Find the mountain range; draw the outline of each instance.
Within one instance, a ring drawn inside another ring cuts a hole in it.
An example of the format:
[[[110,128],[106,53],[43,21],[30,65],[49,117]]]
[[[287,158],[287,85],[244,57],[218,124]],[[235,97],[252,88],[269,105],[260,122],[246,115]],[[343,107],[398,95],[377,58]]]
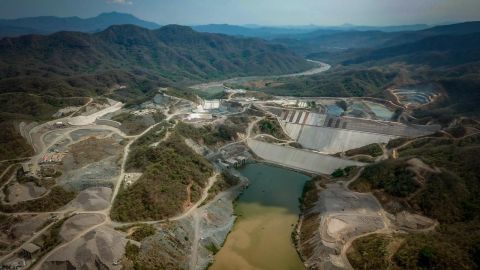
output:
[[[101,31],[113,25],[131,24],[150,29],[155,29],[161,27],[158,24],[142,20],[132,15],[123,13],[112,12],[110,13],[103,13],[93,18],[65,17],[45,16],[14,19],[0,19],[0,37],[13,37],[30,34],[49,34],[61,31],[96,32]]]
[[[131,24],[150,29],[156,29],[160,27],[157,23],[146,21],[125,13],[112,12],[110,13],[103,13],[95,17],[90,18],[46,16],[11,19],[0,19],[0,37],[13,37],[30,34],[49,34],[60,31],[98,32],[104,30],[110,26],[114,25]],[[309,33],[313,31],[324,31],[332,33],[355,31],[378,31],[387,32],[414,31],[429,28],[429,26],[424,24],[389,26],[360,26],[348,24],[337,26],[321,26],[311,25],[289,26],[270,26],[248,25],[242,26],[238,25],[220,24],[209,24],[205,25],[194,25],[190,27],[199,32],[214,33],[237,36],[252,37],[257,37],[265,39],[284,38]]]
[[[431,37],[445,35],[457,36],[480,32],[480,22],[474,21],[448,25],[437,26],[416,31],[385,32],[383,31],[352,31],[332,32],[332,30],[318,30],[308,33],[281,38],[274,39],[271,42],[283,45],[308,58],[321,58],[335,62],[345,60],[338,54],[353,53],[364,54],[366,50],[392,47],[419,41]]]
[[[132,25],[110,26],[99,33],[59,32],[48,36],[30,35],[14,38],[5,38],[0,41],[0,92],[25,91],[42,91],[47,88],[51,91],[58,87],[56,95],[70,92],[65,89],[84,84],[85,79],[76,82],[75,77],[84,76],[93,77],[114,72],[127,73],[134,77],[151,77],[149,79],[179,84],[183,81],[199,81],[237,76],[285,74],[306,70],[312,66],[309,62],[281,46],[269,44],[259,39],[231,37],[224,35],[197,32],[186,26],[171,25],[152,30]]]

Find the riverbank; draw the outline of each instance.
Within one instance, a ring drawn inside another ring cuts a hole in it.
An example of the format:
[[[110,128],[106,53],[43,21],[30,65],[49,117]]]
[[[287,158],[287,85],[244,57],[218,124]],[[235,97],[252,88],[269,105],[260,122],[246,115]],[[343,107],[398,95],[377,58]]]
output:
[[[215,261],[209,269],[304,269],[303,265],[292,242],[291,235],[300,214],[298,199],[301,195],[304,184],[309,178],[309,176],[283,168],[262,163],[248,164],[245,168],[239,170],[242,175],[249,179],[249,187],[239,198],[235,206],[236,222],[224,245],[215,257]]]

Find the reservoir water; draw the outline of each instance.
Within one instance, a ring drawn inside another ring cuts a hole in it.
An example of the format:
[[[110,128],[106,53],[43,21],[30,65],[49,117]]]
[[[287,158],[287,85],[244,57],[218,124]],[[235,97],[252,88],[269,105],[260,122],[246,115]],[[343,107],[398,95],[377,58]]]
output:
[[[235,224],[224,245],[215,256],[215,261],[209,270],[244,270],[255,269],[296,270],[305,269],[293,245],[291,235],[299,216],[299,201],[305,182],[310,178],[300,173],[265,164],[257,163],[248,165],[240,170],[241,174],[249,179],[250,185],[240,197],[235,207],[235,213],[238,217]]]

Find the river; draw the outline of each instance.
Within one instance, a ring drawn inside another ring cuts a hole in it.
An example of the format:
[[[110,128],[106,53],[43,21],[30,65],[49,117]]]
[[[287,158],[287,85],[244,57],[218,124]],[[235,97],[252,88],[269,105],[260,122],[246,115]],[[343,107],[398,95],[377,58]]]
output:
[[[255,76],[239,77],[205,83],[189,86],[189,88],[200,90],[205,90],[219,88],[223,88],[224,83],[244,83],[249,81],[253,81],[265,79],[286,78],[290,77],[309,76],[321,73],[327,71],[331,68],[331,65],[318,61],[310,60],[306,60],[312,63],[315,65],[311,69],[303,72],[290,74],[281,75],[259,76]]]
[[[240,270],[259,269],[292,270],[305,269],[293,245],[291,235],[300,213],[298,200],[301,196],[304,184],[310,178],[306,175],[282,168],[260,163],[248,165],[240,170],[241,174],[249,179],[250,185],[240,197],[235,207],[235,213],[238,217],[235,224],[224,245],[216,255],[214,264],[208,269],[213,270]]]

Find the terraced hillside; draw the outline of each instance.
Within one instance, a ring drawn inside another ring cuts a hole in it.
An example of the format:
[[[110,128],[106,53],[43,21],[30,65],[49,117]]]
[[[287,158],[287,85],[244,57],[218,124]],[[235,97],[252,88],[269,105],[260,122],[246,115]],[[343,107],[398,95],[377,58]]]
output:
[[[351,184],[352,189],[362,192],[372,192],[388,212],[397,215],[405,211],[421,214],[438,221],[441,225],[432,232],[424,233],[376,235],[361,238],[355,241],[349,254],[349,259],[354,267],[360,269],[372,267],[379,269],[405,268],[412,269],[436,268],[441,269],[476,269],[479,265],[480,229],[479,202],[477,194],[480,190],[479,167],[476,159],[480,148],[480,131],[476,122],[462,122],[453,128],[436,136],[398,142],[392,141],[389,146],[394,158],[366,167],[358,179]],[[375,265],[371,264],[374,259],[378,261]]]

